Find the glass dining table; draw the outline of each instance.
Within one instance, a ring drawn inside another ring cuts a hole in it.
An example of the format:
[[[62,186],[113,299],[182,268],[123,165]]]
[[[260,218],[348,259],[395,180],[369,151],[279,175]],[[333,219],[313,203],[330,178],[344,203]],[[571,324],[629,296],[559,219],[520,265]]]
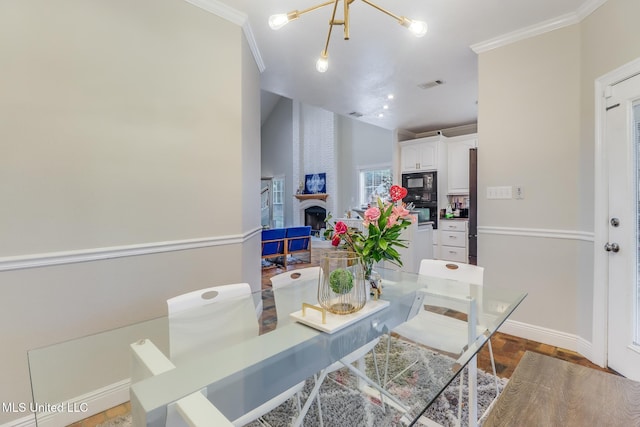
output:
[[[374,340],[378,340],[375,350],[356,363],[357,370],[372,381],[366,382],[346,368],[332,374],[321,392],[322,409],[330,415],[324,425],[413,425],[429,416],[429,408],[466,365],[471,369],[470,379],[475,376],[476,354],[491,336],[526,297],[526,293],[516,290],[495,288],[488,284],[482,286],[380,268],[382,291],[379,302],[372,295],[370,304],[380,308],[351,318],[345,325],[329,332],[299,321],[302,303],[316,304],[317,278],[274,290],[270,288],[251,294],[257,318],[258,328],[256,333],[228,343],[217,342],[176,358],[171,356],[171,319],[166,316],[29,351],[28,356],[34,402],[42,406],[35,411],[37,426],[63,426],[129,400],[135,420],[143,426],[166,426],[167,406],[197,391],[204,392],[209,401],[231,421],[305,380],[312,388],[315,374]],[[418,334],[403,336],[403,327],[424,309],[438,316],[472,324],[467,340],[460,345],[421,340],[440,328],[438,320],[419,325]],[[175,369],[137,381],[131,381],[132,360],[131,343],[149,339],[175,364]],[[272,425],[290,425],[297,409],[290,405],[292,409],[281,409],[268,421]],[[470,380],[469,425],[474,425],[477,419],[475,381]],[[215,322],[217,328],[231,328],[234,317],[230,314],[226,317],[200,318],[201,322]],[[315,409],[308,411],[307,417],[315,417]],[[227,306],[228,314],[233,312],[233,306]],[[465,314],[464,305],[470,308]]]

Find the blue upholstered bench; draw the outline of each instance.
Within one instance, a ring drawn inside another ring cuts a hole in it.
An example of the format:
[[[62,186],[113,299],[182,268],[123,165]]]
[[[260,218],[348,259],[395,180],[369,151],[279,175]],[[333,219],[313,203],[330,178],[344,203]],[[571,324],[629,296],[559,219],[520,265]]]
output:
[[[262,229],[262,259],[281,257],[285,256],[285,246],[286,228],[279,228],[277,229]]]
[[[269,229],[262,230],[262,259],[282,257],[284,266],[287,266],[288,255],[300,253],[309,253],[309,262],[311,262],[311,226],[300,226],[296,227]]]
[[[298,227],[291,227],[286,229],[286,254],[303,253],[308,253],[309,257],[309,262],[311,262],[311,226],[302,226]],[[286,257],[285,259],[285,267],[286,265]]]

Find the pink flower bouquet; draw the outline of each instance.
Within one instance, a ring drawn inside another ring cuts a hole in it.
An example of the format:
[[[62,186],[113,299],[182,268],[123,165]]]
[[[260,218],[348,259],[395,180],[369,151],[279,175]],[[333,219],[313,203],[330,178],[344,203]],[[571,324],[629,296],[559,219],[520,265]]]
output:
[[[365,228],[365,232],[349,227],[343,222],[339,221],[332,225],[330,221],[331,215],[326,218],[327,226],[325,238],[330,239],[333,246],[339,246],[342,242],[347,249],[354,252],[358,255],[367,275],[370,274],[374,263],[384,260],[389,261],[395,265],[402,266],[402,261],[399,253],[396,248],[406,248],[408,243],[400,238],[402,231],[415,221],[415,217],[409,213],[412,206],[406,207],[402,204],[402,198],[406,196],[407,190],[402,187],[395,185],[390,188],[391,202],[384,202],[378,199],[377,206],[372,206],[365,211],[363,224]]]

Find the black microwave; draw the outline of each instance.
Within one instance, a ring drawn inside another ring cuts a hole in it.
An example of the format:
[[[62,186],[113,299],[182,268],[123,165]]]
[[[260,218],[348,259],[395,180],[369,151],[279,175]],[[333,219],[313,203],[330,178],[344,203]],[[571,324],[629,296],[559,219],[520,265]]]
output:
[[[414,208],[413,212],[417,214],[419,224],[429,222],[433,222],[433,228],[437,230],[438,215],[437,171],[425,172],[405,174],[402,175],[402,184],[407,190],[407,195],[403,198],[403,202],[413,204]]]
[[[432,202],[437,204],[437,171],[433,171],[429,172],[425,172],[405,174],[402,175],[402,186],[407,189],[407,196],[402,200],[407,203],[411,202],[415,204],[418,204],[422,202]]]

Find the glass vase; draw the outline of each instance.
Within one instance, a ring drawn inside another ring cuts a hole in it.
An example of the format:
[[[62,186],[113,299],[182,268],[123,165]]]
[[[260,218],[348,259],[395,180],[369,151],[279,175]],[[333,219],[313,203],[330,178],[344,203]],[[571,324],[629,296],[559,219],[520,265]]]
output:
[[[367,291],[373,296],[377,299],[382,293],[382,279],[380,274],[374,270],[370,270],[369,274],[365,274],[365,280]]]
[[[346,251],[326,252],[320,262],[321,269],[318,288],[318,302],[323,308],[332,313],[342,315],[356,312],[365,306],[367,298],[364,276],[364,270],[356,253]]]

